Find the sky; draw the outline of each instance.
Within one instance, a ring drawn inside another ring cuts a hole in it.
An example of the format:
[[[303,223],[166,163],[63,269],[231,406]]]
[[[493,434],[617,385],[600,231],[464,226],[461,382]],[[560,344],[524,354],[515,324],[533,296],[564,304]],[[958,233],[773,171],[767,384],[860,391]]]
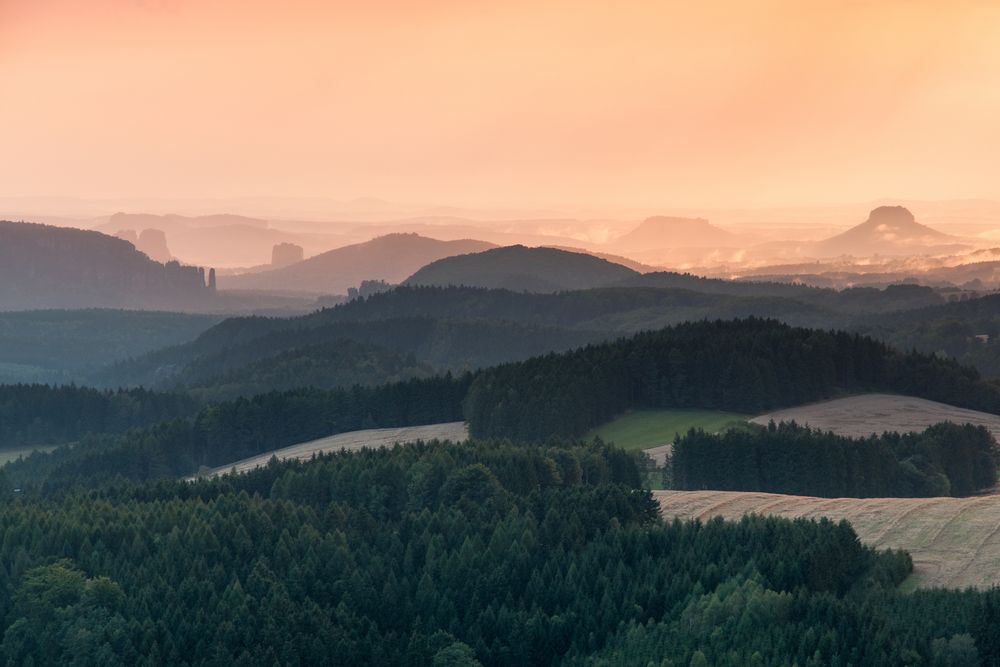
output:
[[[1000,152],[1000,2],[802,1],[679,2],[386,0],[351,1],[265,0],[0,0],[0,196],[143,197],[368,197],[468,206],[754,206],[829,203],[887,198],[938,199],[1000,198],[996,166]]]

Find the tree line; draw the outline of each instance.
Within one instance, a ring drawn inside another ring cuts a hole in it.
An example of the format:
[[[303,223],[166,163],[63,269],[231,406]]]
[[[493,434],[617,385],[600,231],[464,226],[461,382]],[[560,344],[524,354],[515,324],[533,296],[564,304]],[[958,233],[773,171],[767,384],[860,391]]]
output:
[[[0,385],[0,447],[19,447],[72,442],[89,433],[120,433],[132,428],[192,415],[198,410],[198,403],[190,397],[179,393],[155,392],[140,388],[124,390],[101,390],[73,385],[59,386],[15,384],[11,385]]]
[[[937,424],[920,433],[888,433],[862,438],[851,438],[802,427],[792,423],[770,424],[766,426],[714,434],[695,429],[675,441],[669,467],[673,488],[687,490],[703,489],[778,493],[827,497],[910,497],[967,496],[996,485],[998,454],[996,441],[985,427],[945,423]]]
[[[216,467],[279,448],[345,432],[370,428],[405,426],[457,421],[462,420],[462,400],[472,379],[470,375],[455,376],[448,375],[378,386],[331,390],[305,389],[269,393],[205,406],[191,418],[169,420],[119,434],[95,432],[83,438],[77,445],[36,453],[7,465],[5,471],[11,483],[28,490],[56,490],[76,485],[93,486],[117,477],[138,481],[194,474],[201,466]]]
[[[631,408],[700,408],[749,413],[829,398],[849,391],[887,391],[922,397],[963,407],[1000,413],[1000,386],[983,381],[975,370],[932,355],[898,352],[873,339],[852,334],[796,328],[771,320],[753,319],[687,323],[610,342],[494,367],[477,374],[464,404],[471,432],[478,437],[504,437],[531,441],[553,436],[575,437]]]

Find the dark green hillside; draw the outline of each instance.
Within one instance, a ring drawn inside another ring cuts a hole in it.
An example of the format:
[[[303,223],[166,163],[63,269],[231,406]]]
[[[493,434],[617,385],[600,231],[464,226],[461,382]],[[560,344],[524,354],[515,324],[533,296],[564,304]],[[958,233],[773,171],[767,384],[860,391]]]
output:
[[[192,415],[197,411],[197,403],[187,395],[153,392],[142,389],[103,391],[90,388],[71,386],[52,387],[43,385],[0,385],[0,448],[13,448],[72,442],[90,433],[120,433],[132,428]]]
[[[29,311],[0,313],[0,385],[27,381],[55,383],[79,381],[91,373],[107,365],[169,346],[191,341],[204,331],[222,320],[222,316],[149,311],[95,310],[75,310]]]
[[[669,284],[693,286],[706,291],[655,287],[615,287],[547,294],[536,294],[466,287],[402,287],[303,316],[291,318],[242,317],[228,319],[190,343],[146,354],[89,376],[89,380],[102,386],[139,385],[162,387],[182,386],[305,346],[327,344],[339,339],[350,339],[390,350],[442,371],[473,369],[571,348],[617,335],[662,327],[699,319],[766,317],[805,327],[852,329],[852,322],[869,323],[881,314],[939,300],[939,296],[927,288],[901,285],[883,290],[856,289],[840,292],[790,285],[757,284],[704,279],[676,274],[653,274]],[[896,341],[895,325],[887,324],[879,330],[879,338]],[[903,338],[907,346],[925,350],[930,345],[911,345],[911,338]]]
[[[771,282],[746,279],[740,280],[723,280],[670,272],[654,272],[639,275],[623,281],[620,286],[650,287],[692,290],[700,293],[750,297],[785,297],[852,313],[899,311],[937,305],[944,302],[943,297],[930,287],[906,284],[890,285],[883,289],[867,287],[857,287],[840,290],[827,289],[789,282]]]
[[[828,497],[917,497],[968,496],[993,487],[997,481],[997,464],[1000,459],[996,441],[984,427],[946,423],[937,424],[920,433],[889,433],[862,438],[849,438],[783,423],[713,434],[692,430],[674,443],[670,466],[673,488],[687,490],[730,490]]]
[[[200,386],[223,375],[242,373],[245,366],[256,364],[280,364],[279,357],[295,357],[306,363],[316,349],[326,349],[325,357],[337,352],[337,341],[350,341],[381,349],[377,354],[412,357],[417,365],[444,371],[470,370],[542,354],[554,350],[564,350],[607,337],[599,332],[517,324],[513,322],[408,317],[373,321],[347,321],[324,325],[320,319],[280,320],[258,318],[228,321],[190,344],[163,350],[117,364],[90,377],[102,386],[137,385],[160,387],[181,387]],[[362,384],[370,384],[392,380],[393,371],[388,375],[370,375]],[[350,365],[355,361],[347,356]]]
[[[543,247],[533,248],[517,245],[440,259],[425,266],[404,281],[406,285],[441,286],[464,286],[546,293],[608,286],[637,275],[634,270],[591,255]]]
[[[619,331],[632,331],[712,316],[766,315],[804,323],[829,322],[834,316],[811,305],[779,297],[748,298],[651,288],[616,288],[577,291],[558,294],[532,294],[474,288],[403,287],[296,318],[237,317],[226,320],[187,344],[153,352],[92,375],[90,380],[105,386],[129,385],[168,386],[184,382],[185,373],[208,368],[215,374],[297,347],[348,338],[408,354],[439,369],[472,369],[573,347],[605,338]]]
[[[975,366],[985,377],[1000,378],[1000,295],[992,294],[983,297],[901,312],[893,313],[858,321],[853,328],[868,335],[880,338],[901,349],[911,349],[953,357],[965,364]]]
[[[357,386],[369,386],[434,375],[434,371],[430,366],[418,363],[412,355],[407,358],[395,352],[345,339],[336,339],[330,342],[294,348],[253,361],[213,376],[209,369],[195,363],[184,376],[182,382],[192,395],[203,401],[216,401],[269,392],[289,390],[299,387],[313,387],[323,389]],[[192,377],[197,373],[200,379]]]
[[[23,460],[9,464],[4,470],[11,482],[29,491],[53,491],[76,486],[96,486],[115,479],[142,481],[195,474],[201,466],[215,467],[280,448],[344,432],[370,428],[421,425],[462,420],[462,402],[471,381],[471,375],[455,377],[449,375],[377,386],[330,390],[307,388],[269,393],[212,404],[181,420],[166,414],[140,423],[152,425],[114,436],[117,429],[92,427],[78,432],[96,434],[71,447],[61,447],[49,453],[36,452]],[[43,406],[33,415],[45,424],[54,418]],[[63,423],[55,417],[54,426]]]
[[[737,522],[663,523],[650,494],[637,488],[638,470],[623,452],[601,445],[518,446],[494,441],[463,444],[429,443],[376,451],[322,456],[311,462],[276,462],[256,472],[209,481],[122,485],[0,503],[0,609],[0,656],[6,664],[163,665],[349,664],[354,665],[660,665],[959,665],[996,664],[1000,593],[932,591],[904,596],[893,589],[913,568],[908,555],[863,547],[848,524],[750,517]]]
[[[631,408],[693,407],[755,414],[769,408],[806,403],[852,391],[875,390],[911,395],[1000,414],[1000,387],[982,381],[975,370],[933,356],[900,353],[875,340],[852,334],[795,328],[772,320],[744,320],[689,323],[612,342],[495,367],[478,375],[466,401],[466,414],[473,436],[534,440],[554,436],[577,436]]]

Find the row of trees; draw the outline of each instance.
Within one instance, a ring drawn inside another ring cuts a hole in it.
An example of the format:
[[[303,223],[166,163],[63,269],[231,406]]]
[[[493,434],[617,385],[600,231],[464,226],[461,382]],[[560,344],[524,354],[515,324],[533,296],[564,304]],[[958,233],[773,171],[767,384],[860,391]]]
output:
[[[0,385],[0,447],[20,447],[71,442],[89,433],[119,433],[135,427],[147,425],[194,414],[199,406],[192,398],[182,394],[154,392],[142,389],[120,390],[102,390],[73,386],[19,385]]]
[[[523,440],[540,440],[551,436],[574,437],[630,408],[693,407],[750,413],[827,398],[846,391],[878,390],[902,393],[996,413],[1000,412],[1000,386],[982,381],[975,370],[929,355],[898,352],[872,339],[851,334],[790,327],[776,321],[753,319],[688,323],[611,342],[496,367],[479,373],[464,404],[471,431],[476,437],[507,437]]]
[[[305,389],[270,393],[210,405],[201,409],[193,418],[170,420],[117,435],[94,433],[72,447],[62,447],[49,453],[37,452],[4,468],[11,483],[26,489],[54,490],[76,485],[93,485],[118,477],[139,481],[192,474],[202,466],[215,467],[279,448],[343,432],[369,428],[405,426],[456,421],[462,420],[462,401],[472,377],[448,375],[378,386],[333,390]]]
[[[998,454],[996,441],[984,427],[946,423],[937,424],[920,433],[891,433],[863,438],[849,438],[785,423],[771,424],[767,427],[728,431],[717,435],[694,429],[674,443],[670,466],[673,487],[686,490],[705,489],[751,491],[830,497],[902,497],[967,496],[996,485]]]
[[[637,488],[639,473],[632,459],[616,449],[595,444],[523,446],[493,441],[461,445],[437,443],[322,456],[311,462],[275,462],[253,473],[191,483],[160,481],[0,503],[0,656],[6,664],[155,665],[349,664],[367,665],[736,664],[895,665],[986,650],[990,640],[978,628],[955,621],[976,612],[984,597],[955,594],[924,610],[931,617],[960,608],[941,633],[920,618],[918,632],[895,617],[898,595],[892,590],[912,569],[908,556],[895,552],[878,553],[860,544],[848,524],[753,517],[738,522],[662,523],[650,493]]]

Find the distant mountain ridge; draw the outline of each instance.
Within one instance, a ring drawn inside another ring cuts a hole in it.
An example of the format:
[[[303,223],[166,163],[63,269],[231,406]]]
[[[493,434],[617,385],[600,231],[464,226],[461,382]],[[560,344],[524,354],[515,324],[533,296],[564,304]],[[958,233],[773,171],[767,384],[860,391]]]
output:
[[[211,303],[216,293],[207,286],[205,269],[183,265],[176,262],[158,263],[136,249],[130,242],[97,232],[20,222],[0,222],[0,310],[63,308],[123,307],[145,309],[187,308]]]
[[[639,275],[635,270],[586,253],[571,252],[548,247],[536,248],[515,245],[439,260],[420,269],[405,281],[406,285],[459,286],[494,288],[541,293],[609,286]]]
[[[162,230],[174,255],[184,261],[215,266],[253,266],[269,262],[274,245],[284,243],[303,245],[309,252],[317,252],[337,245],[339,239],[335,234],[313,233],[294,233],[275,228],[266,220],[231,214],[218,214],[192,217],[173,214],[163,215],[119,212],[111,216],[108,221],[96,227],[96,231],[113,234],[129,230],[155,229]]]
[[[939,231],[918,222],[910,211],[902,206],[881,206],[872,210],[867,220],[839,234],[817,243],[815,248],[819,256],[853,255],[858,256],[916,254],[922,252],[938,252],[957,249],[965,245],[962,239]]]
[[[486,250],[495,246],[488,242],[473,240],[442,241],[414,234],[389,234],[365,242],[335,249],[282,268],[240,275],[220,277],[220,287],[227,289],[279,290],[323,294],[346,294],[348,288],[357,286],[364,280],[382,280],[392,283],[398,283],[425,265],[443,258]]]
[[[740,236],[711,224],[707,219],[664,216],[654,216],[646,219],[635,228],[614,240],[611,244],[617,248],[633,250],[648,250],[670,248],[739,247],[743,243]]]

